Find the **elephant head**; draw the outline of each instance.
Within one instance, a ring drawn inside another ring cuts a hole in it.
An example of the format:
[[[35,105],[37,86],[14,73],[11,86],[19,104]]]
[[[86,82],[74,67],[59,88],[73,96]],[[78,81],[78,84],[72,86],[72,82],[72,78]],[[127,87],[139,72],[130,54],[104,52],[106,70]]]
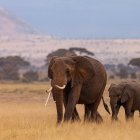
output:
[[[122,85],[111,84],[111,85],[108,90],[109,91],[110,103],[112,111],[112,119],[118,120],[117,119],[117,112],[118,114],[117,109],[119,104],[121,104],[121,97],[123,93],[124,87],[123,83]]]
[[[124,82],[117,85],[115,84],[111,84],[110,88],[108,89],[109,91],[110,103],[112,111],[112,119],[113,119],[117,120],[117,116],[119,109],[119,107],[128,101],[133,100],[133,96],[136,91],[134,90],[136,89],[133,89],[130,83]]]
[[[131,85],[127,84],[128,85],[125,85],[122,96],[121,97],[121,103],[124,103],[128,101],[129,100],[134,99],[132,97],[136,91],[135,92],[135,88],[134,90]]]
[[[76,84],[82,84],[85,80],[86,82],[89,73],[93,73],[93,69],[91,72],[90,69],[92,68],[88,68],[91,66],[87,64],[90,63],[84,59],[82,58],[84,57],[78,57],[74,56],[76,57],[53,57],[50,62],[48,69],[48,75],[51,80],[51,85],[53,89],[52,92],[54,94],[56,103],[57,113],[58,117],[57,121],[60,122],[62,121],[63,115],[63,92],[67,87],[67,85],[70,85],[72,89]]]

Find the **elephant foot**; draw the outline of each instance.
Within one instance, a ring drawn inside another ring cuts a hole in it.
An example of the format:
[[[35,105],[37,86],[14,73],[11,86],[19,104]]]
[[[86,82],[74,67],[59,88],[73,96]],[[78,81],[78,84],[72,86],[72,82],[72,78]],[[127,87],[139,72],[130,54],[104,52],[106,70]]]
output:
[[[73,116],[71,121],[74,122],[81,122],[81,119],[79,117],[73,118]]]
[[[65,114],[64,117],[64,121],[65,123],[70,122],[71,122],[72,118],[73,117],[69,117],[71,116]]]
[[[62,120],[57,120],[56,124],[58,125],[62,124]]]
[[[71,119],[68,119],[64,118],[64,123],[72,122],[71,121]]]
[[[90,120],[98,124],[102,123],[103,121],[102,117],[101,116],[97,111],[96,113],[91,115],[91,119]]]
[[[118,117],[117,114],[113,113],[112,114],[111,120],[114,121],[118,121]]]
[[[73,122],[71,123],[76,122],[81,122],[81,119],[79,118],[74,118],[72,117],[71,119],[67,118],[64,118],[64,123],[66,123]]]
[[[112,119],[111,117],[111,122],[114,123],[120,122],[120,120],[118,119]]]
[[[134,121],[134,112],[132,113],[133,112],[129,113],[126,112],[125,117],[126,121]]]
[[[111,120],[114,121],[118,121],[118,117],[112,117]]]
[[[103,120],[100,114],[97,112],[96,115],[96,123],[99,124],[103,122]]]
[[[80,122],[81,122],[81,120],[78,113],[76,112],[75,111],[72,115],[72,122],[77,122],[75,121]]]
[[[60,122],[58,123],[57,121],[56,126],[57,127],[58,127],[62,126],[62,122]]]
[[[84,122],[91,122],[91,118],[89,117],[85,117],[84,120]]]

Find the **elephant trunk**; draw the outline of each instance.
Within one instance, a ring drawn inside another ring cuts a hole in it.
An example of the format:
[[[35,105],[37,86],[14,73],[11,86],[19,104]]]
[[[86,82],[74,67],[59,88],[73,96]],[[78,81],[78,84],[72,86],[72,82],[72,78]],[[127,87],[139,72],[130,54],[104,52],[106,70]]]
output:
[[[56,95],[54,95],[55,97],[56,104],[57,114],[57,123],[61,123],[63,118],[63,91],[62,90],[58,90],[52,93]]]
[[[118,120],[117,116],[116,105],[113,106],[112,116],[112,120]]]
[[[118,120],[117,115],[117,103],[111,102],[110,105],[111,103],[112,116],[112,120]]]

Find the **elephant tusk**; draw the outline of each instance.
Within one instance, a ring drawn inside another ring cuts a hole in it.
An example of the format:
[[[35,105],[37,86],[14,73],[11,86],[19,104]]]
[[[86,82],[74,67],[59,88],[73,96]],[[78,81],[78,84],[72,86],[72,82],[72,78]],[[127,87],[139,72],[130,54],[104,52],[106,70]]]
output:
[[[51,93],[51,91],[50,91],[47,98],[45,105],[45,108],[47,106]]]
[[[47,94],[48,93],[52,91],[52,87],[51,86],[49,90],[46,90]]]
[[[67,86],[65,85],[61,86],[63,87],[56,85],[55,86],[60,89],[63,89]]]

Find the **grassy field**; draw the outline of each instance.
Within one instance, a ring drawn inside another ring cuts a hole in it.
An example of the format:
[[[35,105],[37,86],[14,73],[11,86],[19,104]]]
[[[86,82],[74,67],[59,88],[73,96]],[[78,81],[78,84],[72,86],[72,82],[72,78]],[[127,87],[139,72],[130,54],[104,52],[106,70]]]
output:
[[[116,140],[120,139],[125,140],[136,140],[140,139],[140,119],[138,116],[138,112],[136,112],[134,122],[125,122],[124,117],[124,112],[122,108],[119,115],[119,122],[115,123],[111,122],[110,115],[107,114],[105,110],[102,106],[102,101],[99,108],[99,112],[100,112],[104,120],[103,124],[98,125],[93,123],[82,123],[84,122],[77,123],[73,123],[63,124],[60,126],[56,126],[56,115],[55,104],[51,99],[46,109],[44,105],[47,95],[43,92],[49,88],[48,84],[44,83],[24,84],[2,83],[0,85],[0,140],[104,140]],[[78,104],[78,110],[80,114],[81,119],[83,119],[83,106]],[[106,102],[109,104],[109,101],[107,89],[110,83],[110,81],[107,86],[104,94]]]

